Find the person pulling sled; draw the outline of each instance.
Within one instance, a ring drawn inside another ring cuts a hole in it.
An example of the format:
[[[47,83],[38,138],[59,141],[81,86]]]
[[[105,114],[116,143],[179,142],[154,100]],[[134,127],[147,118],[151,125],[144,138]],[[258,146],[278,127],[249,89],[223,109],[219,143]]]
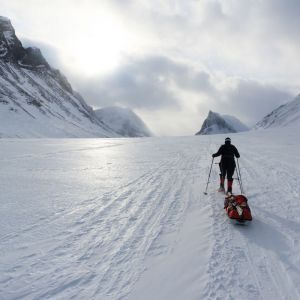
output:
[[[220,170],[220,186],[219,191],[221,192],[225,192],[224,184],[226,175],[227,175],[227,193],[232,193],[233,177],[232,177],[234,173],[236,165],[235,162],[235,158],[233,157],[239,158],[240,156],[239,152],[235,146],[231,144],[231,140],[228,136],[225,140],[225,144],[221,145],[218,151],[212,155],[213,158],[217,157],[221,155],[221,159],[219,164]]]

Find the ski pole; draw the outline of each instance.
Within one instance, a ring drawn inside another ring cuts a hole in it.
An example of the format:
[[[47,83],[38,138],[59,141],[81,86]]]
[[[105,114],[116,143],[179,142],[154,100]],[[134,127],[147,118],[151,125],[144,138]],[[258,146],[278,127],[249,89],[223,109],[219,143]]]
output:
[[[206,195],[207,195],[207,191],[210,177],[213,163],[214,159],[213,157],[212,160],[209,173],[208,179],[205,192],[203,193]]]
[[[242,182],[241,173],[239,163],[238,157],[237,159],[237,168],[238,174],[240,185],[241,193],[244,194]]]
[[[241,189],[241,193],[244,194],[243,185],[242,183],[241,172],[239,164],[239,161],[237,157],[237,161],[238,171],[239,177]]]
[[[242,188],[239,174],[239,170],[238,166],[239,166],[237,162],[236,161],[236,168],[237,178],[240,188],[241,194],[242,192]],[[237,161],[237,159],[235,160]]]
[[[243,194],[242,191],[241,183],[238,170],[236,167],[237,178],[239,185],[241,193],[242,194]]]

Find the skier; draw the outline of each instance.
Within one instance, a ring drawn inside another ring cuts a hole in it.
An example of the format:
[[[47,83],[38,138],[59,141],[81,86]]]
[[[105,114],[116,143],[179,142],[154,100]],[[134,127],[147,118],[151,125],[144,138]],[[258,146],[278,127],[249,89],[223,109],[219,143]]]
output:
[[[233,178],[232,178],[236,166],[234,157],[239,158],[240,156],[239,152],[235,146],[231,144],[231,140],[228,136],[225,140],[225,144],[222,145],[216,153],[212,154],[212,158],[217,157],[221,155],[221,160],[219,164],[221,174],[220,175],[220,186],[219,190],[220,192],[224,192],[225,191],[224,184],[226,174],[227,176],[227,193],[231,193],[232,191]]]

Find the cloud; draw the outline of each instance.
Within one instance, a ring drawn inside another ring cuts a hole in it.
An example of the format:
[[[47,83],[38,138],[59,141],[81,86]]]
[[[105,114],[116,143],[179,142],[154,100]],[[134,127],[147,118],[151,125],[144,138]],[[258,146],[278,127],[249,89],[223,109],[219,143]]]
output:
[[[267,0],[262,2],[262,9],[266,14],[268,16],[267,21],[269,24],[269,26],[273,28],[274,33],[276,32],[277,35],[281,35],[299,43],[300,41],[299,31],[300,25],[299,10],[300,12],[300,2],[297,0],[287,0],[283,1],[279,0]]]
[[[151,1],[143,0],[104,0],[100,2],[96,0],[83,1],[59,0],[52,0],[45,11],[43,1],[29,0],[25,3],[14,0],[2,0],[2,10],[12,16],[23,36],[51,44],[60,51],[60,55],[64,62],[63,71],[67,73],[74,72],[75,61],[80,61],[81,73],[77,65],[76,72],[85,74],[81,51],[74,52],[70,51],[77,46],[74,40],[89,36],[89,31],[91,26],[99,27],[99,21],[105,16],[111,16],[122,25],[122,34],[128,33],[132,40],[125,48],[126,55],[149,55],[164,56],[176,61],[183,60],[198,67],[204,66],[214,72],[222,72],[226,75],[280,83],[288,85],[294,89],[300,85],[300,70],[294,62],[298,60],[298,54],[300,50],[300,19],[297,14],[300,8],[300,2],[296,0],[266,0],[242,1],[232,0],[222,1],[218,0],[182,1],[155,0]],[[95,55],[101,50],[100,43],[106,42],[98,36],[100,50],[89,55]],[[91,68],[92,63],[86,63],[86,68]],[[101,73],[101,64],[98,71]],[[89,62],[97,60],[92,58]]]
[[[234,115],[250,126],[259,121],[262,117],[281,104],[292,99],[292,94],[282,88],[266,83],[234,77],[221,76],[177,62],[161,56],[151,56],[138,59],[132,57],[118,69],[109,76],[101,77],[88,82],[83,82],[82,79],[76,81],[77,87],[87,101],[95,107],[101,107],[113,105],[127,106],[138,111],[156,134],[192,134],[198,130],[207,113],[211,109],[223,114]],[[177,122],[171,122],[172,118]]]
[[[252,126],[263,118],[267,114],[280,105],[284,103],[292,100],[293,96],[292,94],[284,90],[268,84],[264,84],[251,80],[238,79],[235,87],[225,91],[225,103],[221,103],[221,108],[224,112],[238,116],[245,123],[250,126]]]
[[[97,78],[83,83],[81,79],[77,80],[77,85],[82,93],[88,98],[90,103],[97,107],[108,105],[125,105],[134,108],[156,110],[167,108],[178,108],[182,101],[176,91],[178,89],[186,90],[199,93],[211,93],[213,88],[210,82],[210,75],[203,71],[198,71],[185,65],[161,56],[152,56],[139,59],[130,59],[118,69],[109,76]]]
[[[221,71],[228,75],[233,75],[241,77],[272,82],[276,81],[282,84],[289,84],[295,87],[299,85],[300,70],[297,65],[290,62],[296,61],[300,50],[299,37],[300,19],[297,15],[300,6],[299,1],[294,0],[238,1],[234,0],[222,1],[212,0],[194,1],[171,1],[166,1],[154,0],[149,5],[149,1],[130,1],[130,5],[120,5],[124,11],[124,17],[130,23],[135,24],[141,34],[139,38],[148,37],[147,50],[156,51],[158,55],[164,55],[173,59],[184,58],[197,66],[204,65],[210,69]],[[120,1],[115,1],[117,7]]]

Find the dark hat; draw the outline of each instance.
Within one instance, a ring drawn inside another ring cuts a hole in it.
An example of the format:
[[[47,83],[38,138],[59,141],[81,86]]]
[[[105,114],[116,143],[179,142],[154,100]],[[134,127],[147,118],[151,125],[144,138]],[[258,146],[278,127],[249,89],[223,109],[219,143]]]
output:
[[[225,143],[231,143],[231,139],[228,137],[225,139]]]

